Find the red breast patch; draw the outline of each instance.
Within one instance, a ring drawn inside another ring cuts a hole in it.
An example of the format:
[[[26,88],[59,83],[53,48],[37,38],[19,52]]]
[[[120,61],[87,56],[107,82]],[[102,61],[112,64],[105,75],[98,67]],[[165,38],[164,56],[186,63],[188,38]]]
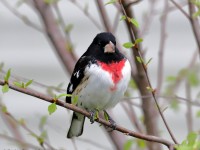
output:
[[[114,91],[116,88],[116,84],[121,80],[122,76],[122,70],[125,64],[125,60],[124,59],[119,62],[114,62],[107,64],[103,62],[98,61],[98,63],[101,67],[102,69],[106,71],[111,75],[114,85],[115,86],[111,88],[111,91]]]

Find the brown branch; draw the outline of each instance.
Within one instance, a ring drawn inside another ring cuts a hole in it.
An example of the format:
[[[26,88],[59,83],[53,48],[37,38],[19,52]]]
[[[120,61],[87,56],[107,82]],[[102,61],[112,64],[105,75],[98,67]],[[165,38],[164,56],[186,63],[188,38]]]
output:
[[[50,5],[41,0],[33,0],[34,3],[36,8],[41,16],[41,20],[43,21],[47,35],[49,39],[53,45],[58,54],[62,61],[66,69],[69,73],[72,73],[73,71],[76,60],[74,55],[72,51],[68,48],[70,47],[67,43],[65,39],[62,35],[59,29],[52,11]]]
[[[0,133],[0,138],[7,140],[10,142],[11,142],[11,141],[21,145],[23,145],[25,146],[22,148],[26,148],[27,150],[27,148],[38,149],[38,150],[42,148],[37,146],[36,146],[30,143],[27,143],[20,139],[11,137]]]
[[[5,112],[4,114],[3,112],[4,117],[8,118],[10,120],[16,124],[17,125],[19,125],[31,135],[37,135],[35,136],[40,137],[25,125],[27,124],[19,122],[17,119],[15,119],[13,115],[9,112]],[[53,149],[51,150],[56,149],[52,147],[48,142],[44,140],[44,144],[49,148],[47,149]],[[15,137],[18,139],[20,139],[20,141],[25,141],[23,139],[18,137],[19,138]],[[2,105],[1,103],[0,106],[1,110],[3,106]],[[44,146],[42,145],[41,145],[42,147]]]
[[[146,93],[143,95],[148,95],[149,93],[148,91],[147,93],[144,91],[147,91],[146,87],[148,86],[152,89],[153,89],[151,85],[151,84],[147,71],[145,64],[143,63],[144,62],[140,63],[136,61],[135,63],[136,63],[138,69],[138,73],[141,73],[143,77],[144,81],[142,89],[139,90]],[[177,144],[177,142],[173,134],[170,129],[166,120],[160,108],[157,100],[155,95],[155,91],[152,91],[150,94],[151,94],[155,102],[158,109],[160,115],[165,125],[167,130],[175,144]],[[133,43],[135,42],[135,36],[133,35],[135,31],[134,31],[135,29],[131,23],[127,20],[126,20],[129,30],[130,31]],[[124,9],[125,1],[123,0],[121,1],[119,1],[122,8],[123,13],[127,18],[127,16],[132,17],[129,11],[127,14],[127,10]],[[139,46],[137,47],[132,47],[134,48],[133,51],[135,57],[139,57],[142,58],[141,51],[140,53]],[[149,103],[145,103],[143,110],[146,111],[145,109],[149,107],[150,105]],[[148,116],[151,118],[152,120],[152,116]],[[140,84],[142,84],[140,79]],[[152,114],[152,112],[147,112],[150,113]],[[155,124],[155,121],[154,123],[151,124]],[[146,102],[148,101],[143,101]],[[151,111],[153,110],[152,108]],[[137,38],[137,35],[136,36]],[[151,126],[152,128],[152,125]]]
[[[182,5],[180,5],[173,0],[169,0],[183,13],[183,16],[184,14],[186,18],[190,20],[191,20],[191,18],[187,13],[181,6]]]
[[[171,145],[175,145],[174,144],[164,139],[154,136],[146,135],[135,132],[127,129],[123,127],[117,125],[116,127],[116,131],[118,131],[128,136],[130,136],[138,138],[149,141],[153,142],[157,142],[162,144],[168,147],[168,149]],[[46,101],[50,103],[54,103],[55,101],[52,97],[47,96],[43,94],[33,90],[29,88],[26,89],[17,87],[9,83],[9,88],[19,92],[22,93],[35,97],[42,100]],[[76,112],[80,113],[89,118],[90,117],[90,113],[72,104],[69,104],[59,100],[57,100],[56,99],[56,104],[60,106],[71,110]],[[108,122],[100,118],[97,120],[95,120],[101,124],[106,125],[104,126],[112,127],[112,125]],[[0,80],[0,85],[4,86],[3,85],[5,84],[4,81]]]
[[[33,28],[38,31],[43,33],[44,32],[43,29],[42,29],[37,25],[33,22],[30,21],[29,18],[28,18],[24,15],[20,13],[17,9],[13,8],[7,1],[8,0],[1,0],[1,2],[9,11],[13,13],[13,15],[14,15],[22,21],[27,25]]]
[[[130,6],[138,4],[140,2],[142,2],[142,0],[135,0],[128,2],[125,7],[126,8],[130,7]]]
[[[95,19],[96,18],[94,18],[89,14],[87,10],[85,10],[79,3],[78,4],[76,0],[72,0],[68,1],[71,2],[83,12],[86,16],[87,17],[88,17],[95,26],[96,26],[101,32],[102,28],[99,24]]]
[[[192,3],[190,0],[188,0],[188,4],[189,12],[191,20],[190,21],[192,28],[196,41],[199,53],[199,59],[200,57],[200,32],[199,28],[200,30],[200,25],[197,17],[195,17],[197,18],[193,17],[193,15],[195,12],[195,5],[193,4]]]
[[[100,15],[101,13],[101,18],[105,27],[105,30],[109,32],[112,32],[112,30],[109,20],[108,16],[107,16],[105,8],[102,0],[97,0],[96,2],[99,9]]]
[[[14,138],[20,140],[18,141],[24,141],[24,139],[16,122],[15,122],[10,118],[2,113],[0,109],[0,113],[0,114],[6,125],[7,128],[8,126],[8,128],[13,135]],[[20,145],[24,147],[22,148],[27,148],[26,145],[22,145],[24,144]],[[2,108],[0,104],[0,108],[1,110]],[[20,142],[18,143],[22,144]]]

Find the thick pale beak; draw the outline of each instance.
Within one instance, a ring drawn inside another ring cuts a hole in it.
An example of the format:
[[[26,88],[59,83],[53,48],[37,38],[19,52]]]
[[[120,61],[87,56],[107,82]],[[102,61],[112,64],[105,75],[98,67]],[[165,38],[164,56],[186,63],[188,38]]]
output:
[[[114,53],[115,51],[115,45],[110,41],[104,48],[104,53]]]

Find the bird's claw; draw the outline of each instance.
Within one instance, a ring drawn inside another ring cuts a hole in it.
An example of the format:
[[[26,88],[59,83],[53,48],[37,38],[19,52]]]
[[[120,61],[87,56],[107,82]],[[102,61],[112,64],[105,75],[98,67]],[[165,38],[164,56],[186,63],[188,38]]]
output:
[[[98,111],[96,110],[94,111],[89,111],[90,115],[90,119],[89,117],[91,124],[95,123],[93,122],[98,119]]]
[[[103,115],[107,116],[108,121],[109,121],[111,125],[110,129],[111,128],[110,132],[116,129],[116,125],[117,127],[116,123],[104,109],[104,113],[106,113]]]

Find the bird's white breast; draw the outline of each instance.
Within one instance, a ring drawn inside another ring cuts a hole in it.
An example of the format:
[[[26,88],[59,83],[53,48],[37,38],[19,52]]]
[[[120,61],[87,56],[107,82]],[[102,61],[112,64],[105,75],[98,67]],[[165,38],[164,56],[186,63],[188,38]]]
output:
[[[96,64],[92,64],[85,69],[85,76],[82,81],[82,82],[76,89],[73,94],[74,95],[78,95],[78,105],[89,110],[98,109],[98,110],[102,110],[115,106],[123,96],[127,88],[130,78],[131,73],[131,69],[130,64],[128,60],[126,60],[123,65],[120,71],[120,74],[117,75],[113,73],[113,74],[104,68],[103,69],[101,65]],[[119,80],[116,81],[115,78],[118,78],[119,75],[121,75]],[[118,77],[113,77],[113,75],[117,76]]]

